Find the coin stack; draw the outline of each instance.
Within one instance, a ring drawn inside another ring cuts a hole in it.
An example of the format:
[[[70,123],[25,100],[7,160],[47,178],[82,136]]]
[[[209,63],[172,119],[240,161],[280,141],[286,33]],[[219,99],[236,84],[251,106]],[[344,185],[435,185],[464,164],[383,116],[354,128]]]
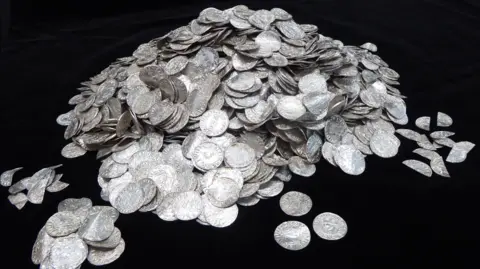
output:
[[[348,174],[359,175],[365,170],[365,156],[372,154],[385,158],[394,157],[401,143],[395,136],[393,123],[405,125],[408,121],[404,97],[397,88],[399,75],[375,53],[378,48],[371,42],[358,47],[345,45],[340,41],[319,34],[315,25],[297,23],[289,13],[279,8],[255,11],[241,4],[227,10],[208,8],[188,24],[139,46],[131,56],[120,58],[79,87],[80,93],[68,100],[74,109],[57,117],[58,124],[66,126],[65,139],[73,139],[62,151],[64,158],[80,157],[88,151],[97,151],[97,157],[102,160],[98,178],[102,198],[112,204],[120,213],[129,214],[138,211],[155,213],[164,221],[195,220],[204,226],[225,227],[235,222],[238,212],[238,206],[253,206],[261,200],[278,195],[294,174],[304,177],[311,177],[316,172],[316,164],[322,157]]]
[[[86,259],[92,264],[97,266],[109,264],[118,259],[124,251],[125,247],[125,243],[121,236],[120,230],[114,226],[115,221],[119,218],[119,213],[116,209],[109,206],[93,206],[91,200],[87,198],[68,198],[59,203],[57,212],[48,219],[45,225],[40,231],[34,244],[32,252],[32,260],[34,264],[41,265],[40,268],[79,268]]]

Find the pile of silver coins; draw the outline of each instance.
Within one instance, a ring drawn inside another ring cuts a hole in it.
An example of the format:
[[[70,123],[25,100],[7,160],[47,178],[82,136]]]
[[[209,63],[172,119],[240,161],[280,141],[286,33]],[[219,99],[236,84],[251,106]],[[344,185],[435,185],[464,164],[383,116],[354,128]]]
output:
[[[395,125],[405,125],[409,122],[404,97],[397,88],[399,76],[377,53],[377,46],[370,42],[360,46],[344,45],[341,41],[319,34],[316,25],[298,23],[284,9],[256,10],[241,5],[225,10],[207,8],[188,24],[139,46],[131,56],[119,58],[102,71],[81,84],[76,95],[69,100],[72,110],[58,116],[57,123],[65,127],[64,139],[72,141],[61,150],[65,158],[77,158],[93,150],[101,162],[98,178],[102,198],[114,207],[79,206],[81,202],[74,200],[70,209],[59,211],[40,233],[41,240],[61,234],[62,240],[56,240],[49,253],[33,256],[35,262],[50,265],[54,268],[76,268],[86,259],[97,266],[112,261],[123,252],[124,242],[112,226],[119,213],[152,212],[165,221],[195,221],[203,225],[221,228],[231,225],[237,218],[239,206],[253,206],[261,200],[279,195],[292,176],[310,177],[316,173],[316,163],[323,159],[350,175],[361,175],[366,169],[366,156],[373,155],[383,158],[393,158],[398,152],[400,141],[396,134],[413,138],[422,149],[449,144],[452,148],[452,162],[459,162],[474,145],[469,142],[455,142],[448,140],[449,133],[432,134],[433,144],[425,137],[405,129],[396,130]],[[274,233],[275,240],[287,250],[301,250],[310,242],[310,230],[304,223],[293,220],[279,225]],[[347,228],[344,220],[336,214],[325,212],[316,217],[312,228],[319,237],[335,241],[345,236]],[[280,206],[287,215],[295,217],[307,214],[313,205],[311,199],[303,193],[291,192],[281,197]],[[445,176],[443,158],[430,155],[437,174]],[[426,167],[412,160],[403,163],[424,174]],[[448,115],[442,114],[437,122],[448,126]],[[104,240],[116,242],[104,250]],[[60,249],[75,249],[75,254],[70,255]],[[420,125],[426,126],[426,119],[419,119]],[[102,225],[108,221],[108,232]]]
[[[322,157],[348,174],[359,175],[365,171],[365,155],[374,154],[387,159],[396,155],[400,145],[393,124],[406,124],[408,120],[404,98],[397,88],[399,75],[375,53],[378,48],[370,42],[360,46],[347,46],[340,41],[318,34],[316,25],[298,24],[289,13],[279,8],[254,11],[242,5],[224,11],[213,8],[205,9],[190,23],[138,47],[131,56],[120,58],[80,87],[80,92],[69,100],[74,109],[56,118],[59,124],[66,126],[65,139],[73,139],[61,152],[67,159],[81,156],[88,151],[97,151],[97,157],[102,160],[98,178],[102,197],[124,215],[138,211],[156,213],[162,220],[195,220],[201,224],[224,228],[235,221],[239,206],[253,206],[261,200],[279,195],[293,174],[308,178],[316,172],[316,164]]]
[[[113,225],[119,216],[119,212],[115,209],[109,206],[93,206],[91,200],[87,198],[69,198],[59,203],[58,208],[58,212],[50,217],[40,231],[34,244],[32,252],[32,260],[34,264],[40,265],[40,268],[79,268],[86,259],[92,264],[97,266],[109,264],[119,258],[125,249],[125,243],[122,238],[120,230]]]

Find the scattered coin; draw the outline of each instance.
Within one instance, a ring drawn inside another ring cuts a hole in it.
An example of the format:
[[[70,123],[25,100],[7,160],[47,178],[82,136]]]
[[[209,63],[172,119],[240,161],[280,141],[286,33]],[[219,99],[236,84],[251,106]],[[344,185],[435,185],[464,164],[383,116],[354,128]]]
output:
[[[284,213],[290,216],[302,216],[308,213],[312,207],[313,204],[311,198],[307,195],[300,192],[295,191],[291,191],[284,194],[280,199],[280,207]]]
[[[316,234],[321,238],[327,240],[338,240],[342,238],[346,235],[347,231],[347,225],[345,221],[338,215],[330,212],[326,212],[320,214],[316,216],[313,222],[313,229]]]
[[[448,115],[442,112],[438,112],[437,115],[437,126],[442,127],[448,127],[452,125],[453,123],[453,119]]]
[[[428,131],[430,130],[430,121],[431,123],[430,117],[426,116],[422,116],[424,117],[420,117],[415,121],[415,125],[419,128],[423,130]]]
[[[0,184],[5,187],[10,187],[12,184],[13,177],[16,172],[24,168],[22,167],[18,167],[4,172],[0,175]]]
[[[411,160],[406,160],[402,162],[403,164],[412,169],[424,175],[424,176],[431,177],[432,175],[432,170],[429,165],[426,164],[417,160]]]
[[[297,251],[303,249],[309,245],[311,238],[311,234],[309,228],[304,224],[298,221],[286,221],[277,226],[274,232],[274,238],[277,243],[282,247],[288,250]]]
[[[468,153],[476,146],[472,143],[467,141],[462,141],[460,142],[456,142],[453,146],[449,153],[449,154],[446,159],[447,162],[452,163],[459,163],[464,162],[466,158]]]

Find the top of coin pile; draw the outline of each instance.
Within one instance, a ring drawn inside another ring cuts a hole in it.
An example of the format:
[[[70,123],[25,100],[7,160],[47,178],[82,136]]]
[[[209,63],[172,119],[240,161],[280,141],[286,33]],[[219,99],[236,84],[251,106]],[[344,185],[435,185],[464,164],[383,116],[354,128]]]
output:
[[[404,98],[397,88],[399,74],[376,54],[377,46],[369,42],[359,46],[348,46],[339,41],[319,34],[315,25],[297,23],[288,12],[279,8],[255,11],[241,5],[223,11],[215,8],[207,8],[188,24],[139,46],[131,56],[120,58],[78,88],[80,92],[69,100],[74,109],[57,117],[58,124],[66,126],[65,139],[73,139],[61,152],[67,159],[81,156],[87,151],[97,151],[97,157],[102,160],[98,181],[102,189],[102,198],[110,202],[121,213],[132,213],[138,210],[155,212],[164,220],[196,220],[201,224],[223,227],[230,225],[236,218],[238,211],[237,205],[248,206],[256,204],[259,200],[278,195],[283,189],[283,183],[290,180],[292,173],[305,177],[315,174],[315,165],[322,157],[348,174],[357,175],[365,171],[365,155],[374,154],[387,159],[397,154],[400,141],[396,138],[393,123],[403,125],[408,122]]]

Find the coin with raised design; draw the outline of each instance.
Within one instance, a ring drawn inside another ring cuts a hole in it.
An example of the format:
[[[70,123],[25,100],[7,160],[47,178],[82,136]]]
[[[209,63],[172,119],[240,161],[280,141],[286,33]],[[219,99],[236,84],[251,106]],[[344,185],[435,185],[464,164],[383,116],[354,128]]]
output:
[[[347,231],[347,225],[345,221],[339,215],[329,212],[325,212],[316,216],[313,222],[313,229],[316,234],[321,238],[327,240],[338,240],[342,238],[346,235]]]

